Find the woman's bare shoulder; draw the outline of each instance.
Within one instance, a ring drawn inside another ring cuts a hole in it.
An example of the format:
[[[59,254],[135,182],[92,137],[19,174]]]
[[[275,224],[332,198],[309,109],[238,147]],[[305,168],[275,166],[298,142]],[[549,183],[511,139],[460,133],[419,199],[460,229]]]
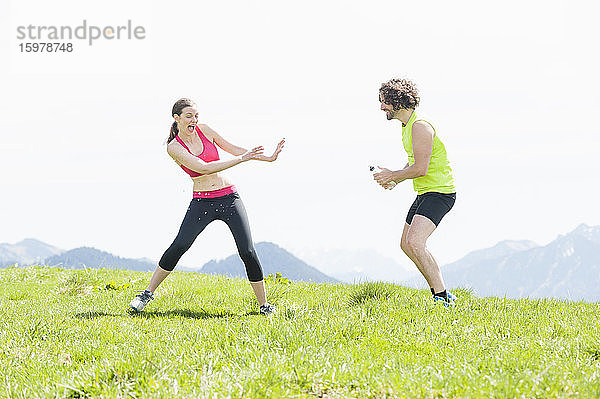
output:
[[[175,139],[174,139],[168,143],[167,146],[167,150],[168,154],[172,156],[177,153],[182,149],[183,149],[182,145]]]

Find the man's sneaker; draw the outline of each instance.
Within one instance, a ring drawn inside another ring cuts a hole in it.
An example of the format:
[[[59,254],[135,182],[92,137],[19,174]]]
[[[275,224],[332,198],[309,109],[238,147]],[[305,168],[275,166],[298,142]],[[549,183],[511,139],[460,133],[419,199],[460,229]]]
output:
[[[437,304],[443,306],[447,308],[450,308],[455,306],[456,297],[452,296],[450,295],[452,294],[448,294],[446,299],[442,297],[438,296],[433,296],[434,305],[435,304]]]
[[[260,306],[260,307],[259,311],[261,315],[268,315],[272,314],[275,310],[275,306],[268,303],[263,304],[265,305]]]
[[[130,302],[129,309],[134,312],[141,312],[144,308],[153,298],[153,293],[149,291],[145,290],[137,294],[134,299]]]

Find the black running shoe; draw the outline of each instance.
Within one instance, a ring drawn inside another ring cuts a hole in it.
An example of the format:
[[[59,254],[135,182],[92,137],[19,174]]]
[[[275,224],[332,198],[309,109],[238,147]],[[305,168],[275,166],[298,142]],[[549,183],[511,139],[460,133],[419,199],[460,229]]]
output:
[[[268,303],[263,304],[265,305],[260,306],[260,307],[259,311],[261,315],[268,315],[272,314],[275,310],[275,306]]]

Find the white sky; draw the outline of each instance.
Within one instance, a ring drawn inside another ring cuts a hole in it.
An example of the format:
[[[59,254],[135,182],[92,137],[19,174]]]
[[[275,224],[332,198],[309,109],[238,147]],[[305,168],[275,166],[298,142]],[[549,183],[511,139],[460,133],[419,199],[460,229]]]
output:
[[[377,188],[366,168],[372,162],[398,169],[406,163],[399,122],[386,120],[377,100],[379,84],[393,77],[411,77],[421,89],[421,112],[427,114],[447,147],[458,185],[458,201],[430,241],[430,248],[442,264],[504,239],[531,239],[543,245],[580,224],[600,225],[597,151],[599,128],[595,116],[600,108],[600,57],[596,49],[600,31],[597,23],[598,7],[591,1],[408,1],[227,1],[160,2],[111,0],[101,2],[17,0],[0,3],[0,187],[0,242],[15,242],[30,236],[65,249],[88,245],[126,257],[158,258],[173,240],[191,197],[191,180],[169,158],[163,143],[171,123],[170,109],[177,98],[190,97],[197,102],[201,119],[234,143],[248,147],[264,144],[270,152],[281,137],[287,137],[287,147],[275,164],[246,163],[229,170],[247,207],[255,241],[272,241],[297,254],[320,248],[372,248],[407,265],[398,245],[405,213],[415,197],[410,180],[387,192]],[[126,24],[128,20],[147,29],[144,41],[97,41],[91,46],[75,40],[73,54],[20,54],[16,28],[22,25],[81,25],[83,20],[98,26]],[[207,228],[179,264],[194,267],[235,252],[234,242],[224,224],[214,223]]]

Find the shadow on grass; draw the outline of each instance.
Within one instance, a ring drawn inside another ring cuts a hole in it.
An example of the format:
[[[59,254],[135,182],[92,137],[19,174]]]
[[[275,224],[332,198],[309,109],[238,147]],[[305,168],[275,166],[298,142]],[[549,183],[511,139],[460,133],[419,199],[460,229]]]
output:
[[[259,315],[261,314],[257,311],[250,311],[252,312],[248,312],[242,316],[252,316]]]
[[[255,315],[259,315],[258,311],[247,312],[246,314],[242,315],[236,314],[229,311],[225,311],[212,313],[203,310],[199,311],[196,311],[188,309],[172,309],[174,310],[162,311],[127,312],[127,316],[141,318],[164,318],[183,317],[193,319],[206,319],[234,317],[243,317]],[[91,319],[105,317],[122,317],[124,314],[116,313],[118,314],[112,313],[89,311],[75,314],[74,317],[78,319]]]
[[[128,313],[131,317],[150,318],[155,318],[160,317],[165,318],[180,317],[184,317],[194,319],[210,319],[214,318],[235,317],[239,317],[239,315],[233,313],[228,311],[224,311],[215,313],[208,312],[203,310],[199,311],[196,311],[188,309],[175,309],[167,311],[152,311],[132,313]]]
[[[600,361],[600,349],[596,347],[589,347],[585,349],[584,348],[584,352],[594,360],[596,361]]]

